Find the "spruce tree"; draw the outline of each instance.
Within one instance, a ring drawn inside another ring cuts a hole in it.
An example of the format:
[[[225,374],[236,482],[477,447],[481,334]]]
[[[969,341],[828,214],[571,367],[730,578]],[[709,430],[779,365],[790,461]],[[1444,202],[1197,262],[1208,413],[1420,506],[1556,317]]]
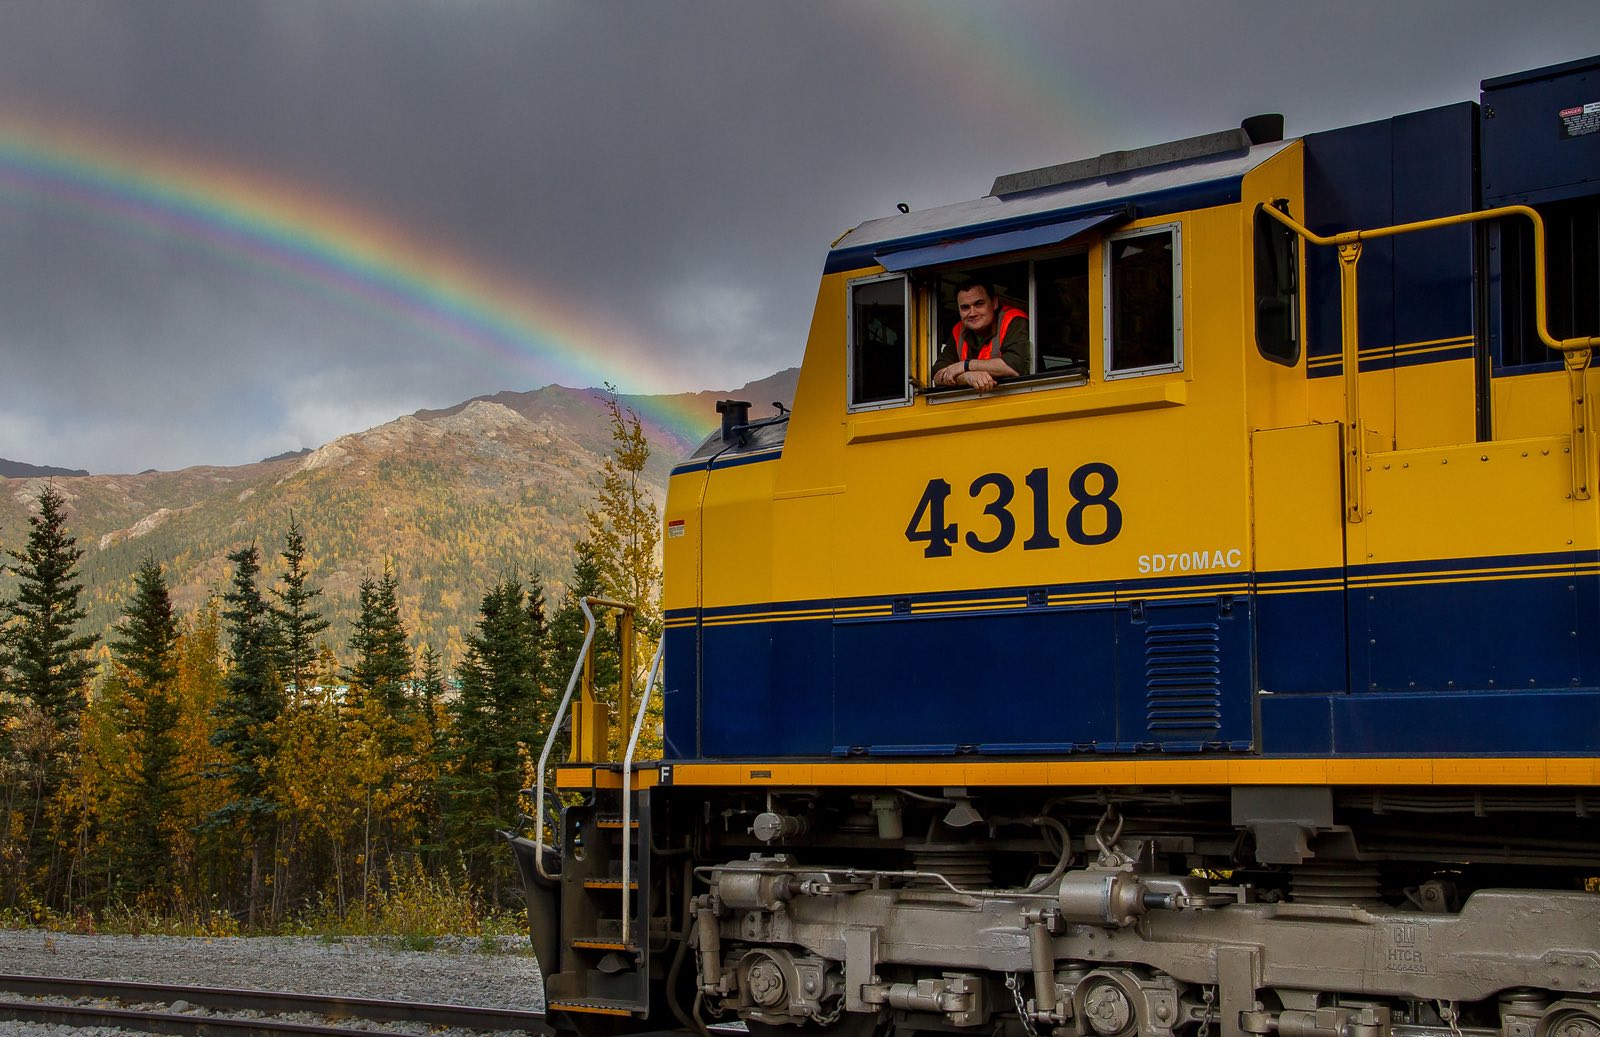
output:
[[[77,581],[77,565],[84,552],[66,531],[65,498],[49,484],[37,496],[39,515],[29,517],[30,533],[23,551],[7,550],[18,584],[15,596],[0,602],[0,614],[13,694],[38,706],[59,732],[71,731],[85,703],[83,690],[94,667],[86,654],[99,638],[74,632],[87,613],[77,605],[84,586]]]
[[[328,628],[329,620],[314,607],[315,601],[322,593],[322,588],[309,585],[306,564],[307,546],[300,527],[291,515],[284,548],[280,556],[284,562],[284,569],[280,575],[282,589],[274,588],[272,592],[276,601],[271,610],[279,629],[277,670],[299,697],[307,692],[308,679],[315,671],[317,659],[317,636]]]
[[[430,768],[430,776],[420,826],[424,848],[436,855],[442,838],[441,823],[443,805],[438,777],[447,762],[447,754],[441,740],[441,714],[445,692],[445,680],[441,658],[431,645],[424,645],[418,655],[418,671],[413,682],[418,708],[421,714],[419,756],[427,760]]]
[[[146,557],[134,577],[134,593],[125,606],[123,620],[107,641],[113,657],[140,684],[146,687],[164,686],[177,676],[175,653],[179,630],[162,566],[152,558]]]
[[[362,762],[364,890],[370,888],[380,846],[393,852],[413,842],[418,818],[427,807],[415,778],[422,761],[417,754],[416,714],[409,693],[412,661],[397,602],[397,582],[392,566],[386,565],[381,579],[365,578],[360,585],[360,611],[353,628],[349,649],[355,660],[347,673],[351,696],[347,737]]]
[[[455,766],[444,782],[447,793],[446,823],[450,841],[461,854],[472,879],[497,893],[503,877],[491,854],[497,830],[515,828],[521,813],[522,764],[519,743],[533,749],[545,736],[537,721],[543,696],[539,680],[543,634],[542,590],[536,586],[530,596],[517,578],[509,577],[494,586],[482,600],[476,634],[466,637],[467,654],[458,672],[460,693],[451,705],[451,750]]]
[[[228,639],[230,668],[226,676],[224,694],[214,710],[217,726],[210,740],[225,751],[228,759],[220,774],[228,784],[231,799],[212,815],[214,824],[239,823],[243,828],[250,855],[248,899],[250,924],[261,922],[263,897],[263,864],[267,860],[275,805],[270,794],[270,767],[276,750],[272,729],[283,708],[283,696],[272,664],[278,649],[271,612],[259,589],[260,555],[254,543],[226,556],[235,566],[230,589],[224,595],[223,624]]]
[[[119,835],[127,865],[123,878],[124,889],[135,891],[164,886],[170,877],[171,850],[165,830],[179,801],[180,783],[177,775],[179,702],[177,692],[179,626],[160,564],[147,557],[136,574],[134,592],[125,607],[123,621],[108,643],[119,672],[113,682],[122,685],[124,707],[116,721],[126,741],[132,766]]]
[[[77,580],[77,564],[84,553],[66,531],[66,499],[52,485],[46,485],[37,496],[38,514],[29,518],[30,532],[22,551],[7,550],[17,582],[15,596],[0,602],[0,643],[4,648],[6,689],[13,698],[14,723],[8,723],[3,812],[0,827],[1,890],[10,903],[26,888],[42,900],[61,887],[69,870],[49,849],[50,804],[63,793],[77,763],[80,741],[79,718],[86,704],[84,690],[93,668],[86,654],[98,637],[75,633],[86,612],[77,604],[83,587]]]
[[[356,661],[347,672],[347,678],[352,686],[368,696],[376,696],[386,710],[398,720],[409,713],[408,686],[412,670],[412,660],[397,601],[397,580],[391,565],[386,565],[382,577],[375,581],[369,577],[361,582],[359,596],[359,614],[353,628],[349,648]]]

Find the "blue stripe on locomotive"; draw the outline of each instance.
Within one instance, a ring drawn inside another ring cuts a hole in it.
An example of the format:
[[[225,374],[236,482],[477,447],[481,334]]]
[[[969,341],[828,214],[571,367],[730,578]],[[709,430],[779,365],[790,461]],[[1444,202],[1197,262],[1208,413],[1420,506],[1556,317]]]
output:
[[[1430,563],[1356,568],[1346,590],[1337,570],[1264,575],[1256,593],[1146,602],[1151,586],[1132,582],[1115,587],[1115,600],[1089,605],[1030,605],[1000,610],[916,612],[949,596],[920,596],[899,612],[833,617],[821,601],[743,610],[751,618],[700,625],[693,612],[670,617],[666,711],[667,758],[1064,754],[1246,750],[1270,754],[1592,753],[1600,743],[1600,645],[1574,634],[1600,623],[1600,574],[1594,557],[1541,556]],[[782,612],[820,609],[820,618],[783,619]],[[858,610],[898,599],[831,603]],[[998,589],[991,598],[1026,598],[1027,589]],[[1444,570],[1472,570],[1477,579],[1443,578]]]

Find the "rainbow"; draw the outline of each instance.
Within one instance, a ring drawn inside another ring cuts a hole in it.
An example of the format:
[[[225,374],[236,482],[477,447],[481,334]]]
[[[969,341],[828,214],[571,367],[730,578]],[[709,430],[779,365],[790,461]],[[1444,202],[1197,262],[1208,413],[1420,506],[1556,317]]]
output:
[[[840,14],[873,34],[888,60],[913,64],[919,71],[934,70],[941,83],[933,87],[949,104],[968,104],[992,113],[1013,137],[1031,142],[1040,164],[1089,157],[1089,148],[1118,146],[1118,140],[1131,131],[1107,96],[1105,83],[1093,78],[1063,45],[1076,22],[1098,18],[1101,12],[1094,5],[1026,4],[1011,5],[974,3],[969,0],[899,0],[885,3],[841,5]],[[1049,17],[1065,11],[1066,19],[1042,25],[1026,16],[1031,12]],[[1008,171],[984,167],[985,176]]]
[[[534,380],[581,386],[616,385],[643,418],[692,436],[716,421],[681,399],[661,394],[684,381],[660,350],[630,328],[587,311],[579,321],[572,305],[548,289],[503,275],[445,241],[423,237],[389,219],[304,183],[267,177],[218,159],[162,144],[68,124],[62,120],[0,115],[0,204],[31,208],[64,218],[171,241],[257,275],[283,280],[383,320],[405,324],[448,347],[485,355]]]

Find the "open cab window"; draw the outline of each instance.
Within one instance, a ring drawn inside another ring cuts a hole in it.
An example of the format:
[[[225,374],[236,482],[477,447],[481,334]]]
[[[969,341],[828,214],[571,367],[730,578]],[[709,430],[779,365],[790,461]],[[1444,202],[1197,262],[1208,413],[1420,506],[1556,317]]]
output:
[[[1081,251],[1031,260],[943,269],[930,277],[931,328],[932,342],[928,352],[931,378],[941,348],[951,341],[959,316],[956,300],[958,286],[970,279],[993,285],[999,300],[1022,310],[1027,315],[1032,351],[1028,377],[1003,380],[1000,386],[1049,379],[1054,385],[1062,376],[1087,375],[1090,337],[1089,317],[1090,303],[1087,251]],[[949,390],[956,396],[969,390]]]
[[[1105,242],[1104,285],[1105,368],[1107,380],[1181,370],[1183,365],[1182,341],[1181,256],[1180,227],[1177,223],[1110,236]]]
[[[848,287],[849,410],[855,411],[905,405],[910,402],[909,280],[905,275],[891,274],[852,281]]]

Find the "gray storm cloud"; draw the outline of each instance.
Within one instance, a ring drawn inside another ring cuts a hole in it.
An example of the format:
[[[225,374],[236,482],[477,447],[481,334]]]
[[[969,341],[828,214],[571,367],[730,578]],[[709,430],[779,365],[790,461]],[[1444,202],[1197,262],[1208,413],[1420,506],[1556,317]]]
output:
[[[904,202],[920,208],[982,193],[996,174],[1228,126],[1254,111],[1285,111],[1291,134],[1474,97],[1479,78],[1592,53],[1600,41],[1587,2],[1529,4],[1508,20],[1501,5],[1474,0],[1306,5],[1148,0],[1113,5],[919,0],[886,3],[348,2],[121,0],[17,0],[0,7],[0,113],[103,129],[199,160],[216,159],[280,183],[310,185],[418,238],[460,251],[571,314],[602,313],[674,358],[675,388],[731,385],[799,362],[826,244],[846,228]],[[229,266],[179,240],[134,233],[43,202],[5,176],[0,152],[0,457],[108,471],[250,461],[418,408],[541,383],[538,364],[450,346],[432,332],[290,281]]]

